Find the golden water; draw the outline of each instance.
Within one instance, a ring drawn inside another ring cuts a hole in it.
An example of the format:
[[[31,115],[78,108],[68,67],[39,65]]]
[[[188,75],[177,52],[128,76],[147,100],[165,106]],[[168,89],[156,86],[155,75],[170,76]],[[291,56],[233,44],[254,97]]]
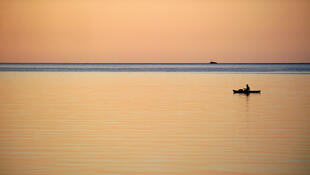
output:
[[[181,175],[189,174],[236,175],[273,175],[310,174],[310,75],[268,74],[224,74],[202,73],[136,73],[38,72],[0,72],[0,174],[7,175],[128,175],[162,174]],[[243,88],[247,82],[254,89],[261,89],[263,94],[240,95],[232,93],[232,89]]]

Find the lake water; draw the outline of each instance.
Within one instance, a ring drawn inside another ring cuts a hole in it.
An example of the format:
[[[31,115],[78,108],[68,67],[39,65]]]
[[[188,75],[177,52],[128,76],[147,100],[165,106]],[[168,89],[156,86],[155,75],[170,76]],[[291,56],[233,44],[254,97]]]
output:
[[[173,64],[155,63],[150,64],[148,63],[133,63],[129,64],[119,63],[90,63],[86,64],[80,63],[0,63],[0,71],[38,71],[61,72],[211,72],[222,73],[224,72],[245,73],[249,72],[254,73],[305,73],[310,74],[310,63],[297,63],[293,64],[289,63],[259,63],[255,64],[249,63],[225,63],[219,64],[197,63],[188,64],[186,63],[177,63]]]
[[[147,175],[186,175],[190,174],[203,175],[207,174],[220,175],[305,175],[310,173],[310,79],[308,64],[304,64],[306,71],[290,71],[252,71],[237,71],[233,73],[205,71],[156,71],[132,72],[102,71],[52,70],[44,68],[40,70],[32,70],[31,66],[23,71],[16,67],[9,70],[0,64],[0,75],[0,173],[6,175]],[[243,88],[247,82],[253,90],[258,89],[262,90],[262,94],[241,95],[233,94],[232,89]]]

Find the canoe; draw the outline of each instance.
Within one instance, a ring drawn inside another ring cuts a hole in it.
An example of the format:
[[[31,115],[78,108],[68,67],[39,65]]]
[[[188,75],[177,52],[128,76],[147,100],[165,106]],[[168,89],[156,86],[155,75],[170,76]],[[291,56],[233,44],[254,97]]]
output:
[[[257,90],[245,91],[241,89],[239,90],[233,90],[233,93],[240,93],[244,94],[255,93],[261,93],[261,91],[259,90]]]

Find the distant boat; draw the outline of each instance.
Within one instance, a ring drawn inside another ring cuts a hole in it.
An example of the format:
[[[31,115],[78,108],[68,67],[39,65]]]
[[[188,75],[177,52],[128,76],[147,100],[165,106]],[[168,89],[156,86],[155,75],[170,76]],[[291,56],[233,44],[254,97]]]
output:
[[[219,64],[217,62],[211,61],[210,60],[210,64]]]
[[[245,94],[256,93],[261,93],[261,90],[252,90],[248,91],[243,89],[238,89],[240,90],[233,90],[233,93]]]

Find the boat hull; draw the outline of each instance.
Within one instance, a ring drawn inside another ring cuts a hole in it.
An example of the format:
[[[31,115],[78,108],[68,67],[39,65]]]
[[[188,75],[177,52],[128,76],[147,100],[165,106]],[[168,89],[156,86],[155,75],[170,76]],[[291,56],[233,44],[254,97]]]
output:
[[[245,94],[256,93],[261,93],[261,91],[259,90],[250,91],[238,90],[233,90],[233,93]]]

